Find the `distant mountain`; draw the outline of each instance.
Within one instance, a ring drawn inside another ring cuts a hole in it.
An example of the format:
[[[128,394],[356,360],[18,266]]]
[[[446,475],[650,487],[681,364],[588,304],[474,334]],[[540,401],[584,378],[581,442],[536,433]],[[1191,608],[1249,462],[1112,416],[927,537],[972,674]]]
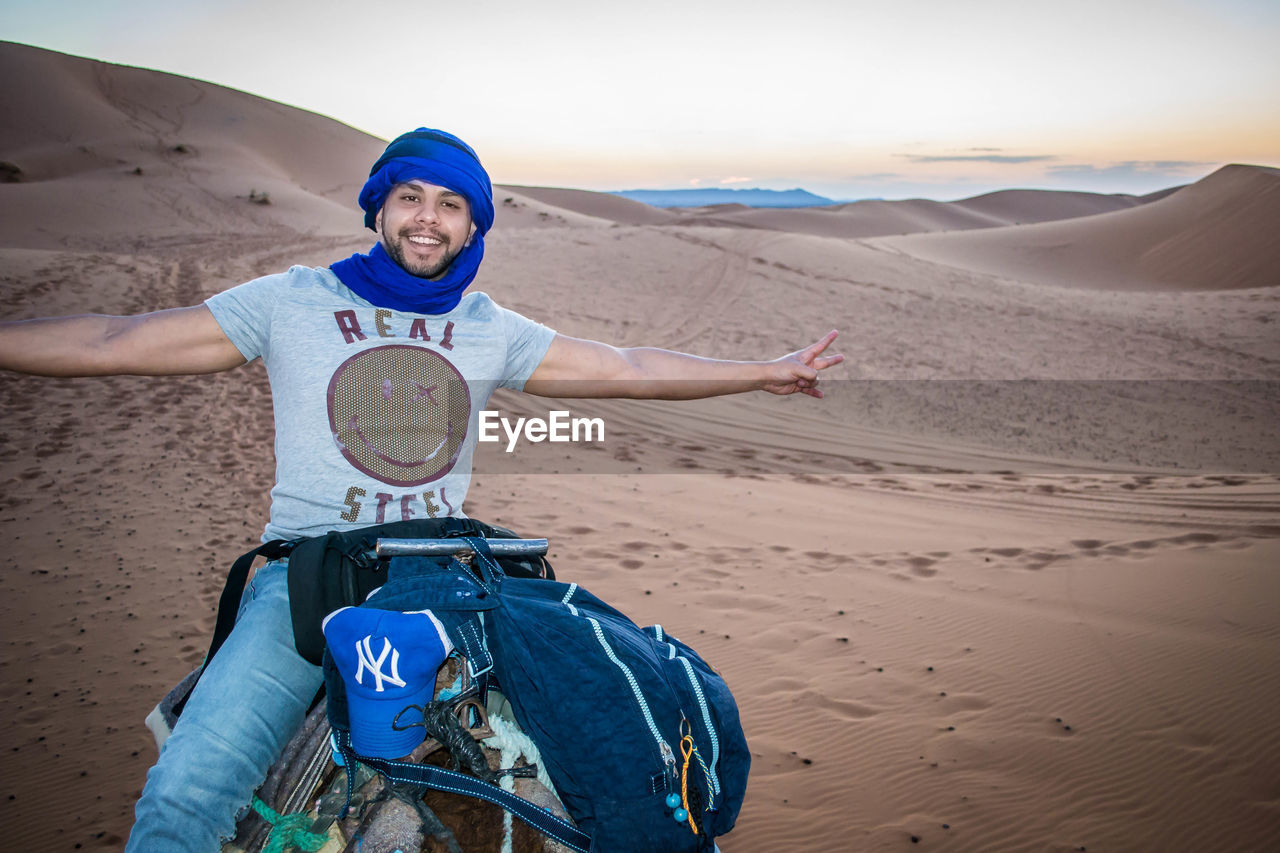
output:
[[[752,188],[739,189],[721,188],[695,189],[668,190],[633,190],[619,191],[612,194],[658,207],[697,207],[727,204],[737,204],[749,207],[780,208],[813,207],[833,205],[837,202],[799,188],[783,191]]]

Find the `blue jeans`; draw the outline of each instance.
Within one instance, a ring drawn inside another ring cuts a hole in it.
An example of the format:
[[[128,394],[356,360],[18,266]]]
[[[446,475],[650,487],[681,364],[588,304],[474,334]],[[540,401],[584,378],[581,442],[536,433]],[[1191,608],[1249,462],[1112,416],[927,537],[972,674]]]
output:
[[[222,842],[234,835],[236,819],[302,722],[307,708],[322,683],[322,669],[304,660],[294,648],[288,599],[286,562],[277,561],[260,568],[245,591],[233,631],[202,676],[170,737],[166,740],[135,809],[136,820],[126,850],[130,853],[218,853]]]

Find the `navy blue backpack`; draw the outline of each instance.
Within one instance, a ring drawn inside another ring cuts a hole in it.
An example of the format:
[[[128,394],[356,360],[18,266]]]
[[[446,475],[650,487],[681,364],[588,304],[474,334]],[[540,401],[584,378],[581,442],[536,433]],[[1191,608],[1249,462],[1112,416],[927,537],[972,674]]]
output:
[[[577,585],[536,578],[508,577],[501,572],[483,539],[467,538],[476,555],[470,567],[448,557],[399,557],[392,559],[387,583],[361,606],[404,611],[433,610],[485,689],[497,688],[506,697],[518,724],[537,746],[543,763],[577,830],[495,786],[450,770],[356,755],[351,749],[342,679],[327,654],[325,660],[330,720],[345,761],[362,761],[393,779],[472,794],[497,803],[572,849],[614,853],[630,851],[711,851],[714,838],[732,830],[745,794],[750,757],[734,700],[723,679],[696,652],[655,625],[642,630],[627,617]]]

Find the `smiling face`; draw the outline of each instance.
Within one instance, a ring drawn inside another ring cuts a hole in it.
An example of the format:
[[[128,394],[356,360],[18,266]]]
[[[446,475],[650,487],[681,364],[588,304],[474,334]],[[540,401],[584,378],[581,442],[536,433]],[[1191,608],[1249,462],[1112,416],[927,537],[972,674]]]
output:
[[[341,453],[355,468],[383,482],[400,486],[420,485],[443,477],[454,465],[462,449],[470,418],[470,395],[465,381],[453,365],[434,351],[415,346],[391,345],[364,351],[345,361],[333,375],[327,394],[331,432]]]
[[[414,180],[396,185],[388,195],[375,219],[375,226],[384,248],[397,264],[414,276],[435,280],[444,275],[454,258],[469,244],[476,229],[471,217],[469,204],[463,196],[451,190],[423,181]]]

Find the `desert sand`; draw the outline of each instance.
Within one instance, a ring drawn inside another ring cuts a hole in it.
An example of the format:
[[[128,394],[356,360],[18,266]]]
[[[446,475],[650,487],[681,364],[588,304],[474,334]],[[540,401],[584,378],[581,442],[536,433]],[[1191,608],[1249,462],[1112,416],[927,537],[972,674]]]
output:
[[[838,327],[845,360],[824,383],[826,400],[751,395],[688,404],[494,398],[511,415],[561,408],[606,420],[606,441],[596,446],[480,446],[467,514],[550,539],[555,568],[645,624],[657,622],[698,648],[734,688],[754,759],[745,807],[723,851],[1268,850],[1280,842],[1280,343],[1280,171],[1235,164],[1175,192],[1138,198],[1018,191],[956,203],[866,202],[814,211],[661,211],[612,196],[565,189],[495,187],[498,218],[476,289],[569,335],[737,358],[776,357]],[[203,658],[226,566],[260,537],[273,476],[271,403],[264,371],[256,363],[221,375],[168,378],[46,379],[0,374],[0,527],[8,544],[0,577],[0,748],[3,754],[3,850],[119,849],[155,748],[141,720],[163,693]],[[6,319],[84,312],[126,314],[185,304],[294,263],[321,265],[371,245],[353,197],[383,142],[325,118],[205,83],[0,43],[0,158],[13,182],[0,184],[0,278]]]

